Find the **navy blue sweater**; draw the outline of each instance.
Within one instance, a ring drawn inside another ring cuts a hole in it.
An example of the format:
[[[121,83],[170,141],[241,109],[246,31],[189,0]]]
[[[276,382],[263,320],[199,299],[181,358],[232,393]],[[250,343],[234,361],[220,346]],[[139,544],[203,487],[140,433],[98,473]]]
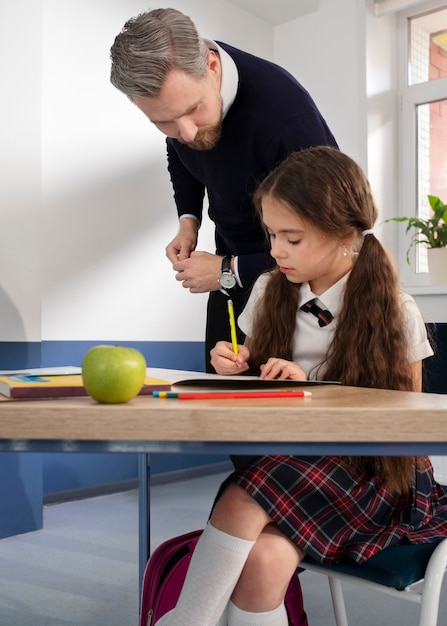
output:
[[[204,151],[194,150],[172,138],[167,139],[168,163],[178,215],[193,214],[201,221],[205,188],[209,198],[209,215],[215,226],[216,253],[237,255],[239,274],[244,287],[249,288],[260,273],[273,264],[266,238],[250,198],[257,185],[276,165],[292,152],[318,145],[329,145],[337,147],[336,141],[309,94],[290,73],[277,65],[222,43],[217,42],[235,61],[239,75],[237,94],[223,121],[221,138],[213,149]]]

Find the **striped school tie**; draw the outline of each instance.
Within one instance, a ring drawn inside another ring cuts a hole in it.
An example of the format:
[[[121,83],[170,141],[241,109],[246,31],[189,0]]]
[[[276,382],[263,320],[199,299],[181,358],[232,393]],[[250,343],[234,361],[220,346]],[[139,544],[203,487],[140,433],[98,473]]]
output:
[[[304,312],[311,313],[318,318],[318,322],[320,327],[327,325],[333,320],[333,315],[328,310],[324,310],[316,304],[316,297],[306,303],[300,307]]]

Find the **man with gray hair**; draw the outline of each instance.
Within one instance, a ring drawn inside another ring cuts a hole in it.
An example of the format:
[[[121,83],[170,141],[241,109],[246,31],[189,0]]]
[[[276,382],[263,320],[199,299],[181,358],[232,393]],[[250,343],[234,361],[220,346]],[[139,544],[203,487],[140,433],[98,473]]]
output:
[[[170,173],[179,220],[179,230],[165,250],[178,280],[193,293],[209,292],[206,337],[206,371],[214,371],[209,362],[209,352],[219,340],[230,340],[227,301],[228,293],[233,301],[236,317],[242,311],[256,277],[273,265],[265,235],[250,198],[257,185],[270,171],[292,152],[319,145],[337,146],[336,141],[309,94],[293,76],[277,65],[226,44],[202,38],[190,18],[177,10],[170,8],[149,11],[127,21],[111,48],[111,83],[130,99],[167,138],[168,169]],[[209,204],[208,213],[215,226],[216,253],[196,250],[206,192]],[[238,328],[238,342],[242,343],[245,337]]]

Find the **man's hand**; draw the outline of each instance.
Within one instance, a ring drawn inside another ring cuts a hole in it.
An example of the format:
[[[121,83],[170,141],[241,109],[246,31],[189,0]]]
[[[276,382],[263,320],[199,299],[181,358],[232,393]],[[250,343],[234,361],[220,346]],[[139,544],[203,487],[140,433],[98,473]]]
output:
[[[222,257],[206,252],[191,252],[189,258],[182,260],[173,263],[173,268],[176,273],[176,280],[183,282],[183,287],[189,289],[191,293],[201,293],[213,291],[220,289],[219,277],[221,273],[222,265]]]
[[[180,220],[179,231],[172,241],[168,244],[165,250],[168,258],[173,264],[180,260],[181,261],[189,258],[191,254],[195,249],[197,244],[199,227],[198,223],[195,219],[186,217]]]

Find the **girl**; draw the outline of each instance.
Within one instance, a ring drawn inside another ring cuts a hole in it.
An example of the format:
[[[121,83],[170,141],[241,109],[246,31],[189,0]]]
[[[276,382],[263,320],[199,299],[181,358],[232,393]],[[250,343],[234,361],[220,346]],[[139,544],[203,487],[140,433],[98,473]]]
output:
[[[388,256],[372,229],[378,215],[365,174],[351,158],[332,148],[319,147],[293,154],[262,182],[253,199],[269,238],[277,268],[260,276],[238,323],[248,337],[236,356],[228,342],[219,342],[211,352],[212,363],[219,374],[257,373],[263,378],[340,380],[344,385],[422,391],[422,360],[432,354],[424,324],[413,298],[400,290],[397,275]],[[198,544],[176,609],[157,623],[172,626],[258,625],[287,626],[288,620],[283,601],[286,588],[301,559],[307,554],[321,562],[332,563],[349,557],[361,563],[386,547],[401,543],[436,542],[447,536],[447,496],[435,480],[428,457],[318,457],[266,456],[252,458],[247,464],[236,469],[221,486],[208,524]]]

